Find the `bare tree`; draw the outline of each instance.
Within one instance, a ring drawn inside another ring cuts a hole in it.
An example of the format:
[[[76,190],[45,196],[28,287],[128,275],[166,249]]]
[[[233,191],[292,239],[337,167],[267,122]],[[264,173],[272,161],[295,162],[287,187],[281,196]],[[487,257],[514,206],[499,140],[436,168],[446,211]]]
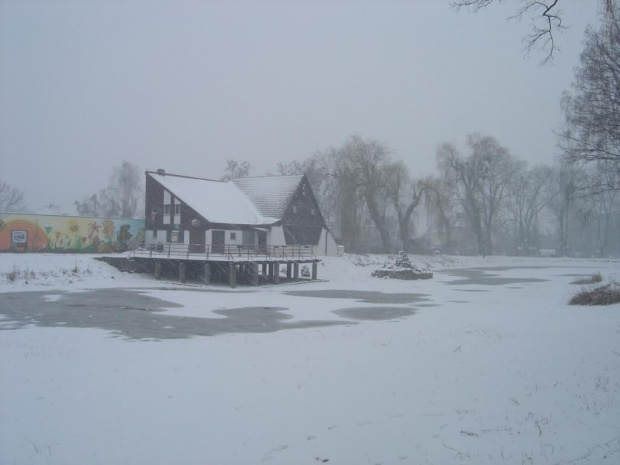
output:
[[[438,162],[447,185],[451,186],[453,194],[461,206],[472,229],[476,239],[479,254],[485,255],[493,253],[493,229],[502,205],[508,192],[508,185],[518,167],[519,163],[509,153],[507,149],[499,144],[493,137],[470,134],[467,143],[471,150],[471,154],[464,158],[452,144],[444,144],[439,147],[437,154]]]
[[[554,53],[559,49],[556,44],[556,32],[567,28],[563,22],[563,13],[559,6],[562,2],[559,0],[521,0],[520,5],[514,15],[507,18],[522,20],[525,16],[531,19],[530,31],[523,39],[525,51],[529,53],[534,49],[541,49],[546,56],[541,60],[541,66],[553,61]],[[475,12],[485,8],[494,3],[502,3],[502,0],[453,0],[450,5],[456,9],[467,8]],[[599,0],[605,20],[613,20],[617,18],[616,0]]]
[[[127,161],[123,161],[121,166],[114,168],[107,187],[100,190],[98,194],[93,194],[84,198],[81,202],[76,200],[74,204],[79,215],[94,216],[130,218],[136,218],[143,217],[142,200],[144,191],[139,169],[137,166]]]
[[[574,95],[568,92],[564,93],[562,104],[565,115],[565,124],[560,136],[565,161],[572,163],[589,163],[606,164],[607,168],[620,173],[620,8],[614,7],[614,12],[598,31],[590,28],[586,32],[585,46],[581,56],[581,65],[576,71],[573,85]],[[601,185],[600,189],[620,189],[620,185]]]
[[[248,177],[254,168],[249,162],[245,161],[239,162],[228,158],[224,176],[221,179],[225,181],[232,179],[239,178]]]
[[[475,134],[468,136],[468,144],[472,150],[471,158],[474,162],[473,165],[478,168],[477,178],[481,209],[486,253],[493,254],[493,247],[492,234],[495,222],[498,218],[501,209],[509,191],[508,187],[515,174],[521,169],[524,163],[514,159],[506,148],[500,145],[496,139],[492,137]]]
[[[485,240],[483,232],[480,200],[478,193],[478,174],[479,168],[475,166],[476,160],[464,158],[453,144],[444,143],[438,148],[437,155],[438,163],[442,171],[442,175],[446,186],[450,186],[453,195],[458,203],[462,208],[475,236],[479,254],[486,255],[486,251]]]
[[[452,196],[452,191],[445,178],[432,176],[423,180],[426,188],[425,205],[427,212],[432,219],[429,223],[434,223],[438,233],[438,237],[443,247],[447,247],[448,251],[454,251],[454,231],[457,221],[457,217]]]
[[[615,173],[600,166],[585,172],[581,182],[585,187],[577,192],[575,200],[575,216],[578,220],[573,224],[581,234],[582,242],[579,247],[586,256],[606,256],[612,247],[612,239],[620,236],[620,230],[614,227],[614,217],[619,208],[620,190],[600,190],[598,186],[614,182],[608,177],[615,177]]]
[[[102,215],[101,208],[97,194],[92,194],[91,196],[87,196],[81,201],[74,201],[74,205],[79,216],[87,216],[94,217]]]
[[[565,29],[562,19],[562,12],[558,6],[559,0],[521,0],[518,10],[508,19],[514,19],[521,20],[525,17],[531,18],[530,31],[523,40],[525,52],[529,54],[533,49],[541,49],[546,56],[540,61],[542,65],[552,62],[554,54],[558,48],[555,39],[555,33],[560,30]],[[457,9],[468,8],[476,12],[487,7],[493,3],[501,3],[501,0],[458,0],[451,3],[452,7]]]
[[[547,166],[537,166],[530,169],[522,169],[516,172],[510,184],[510,192],[508,198],[507,206],[512,222],[512,235],[518,255],[520,250],[527,254],[531,254],[539,248],[538,238],[539,222],[539,217],[546,205],[545,191],[552,178],[552,169]]]
[[[6,213],[13,212],[18,212],[24,210],[25,206],[24,195],[22,191],[16,187],[12,187],[8,184],[6,182],[0,181],[0,212]]]
[[[387,213],[382,203],[386,198],[387,178],[387,169],[391,162],[389,148],[384,143],[374,140],[364,140],[359,134],[350,137],[343,147],[339,150],[344,171],[343,175],[360,194],[364,201],[372,220],[380,235],[385,253],[391,251],[391,241],[389,228],[387,224]]]
[[[557,221],[560,255],[565,256],[570,255],[571,249],[569,242],[570,222],[574,208],[574,203],[580,188],[580,182],[584,177],[582,172],[578,167],[571,165],[564,164],[554,168],[552,176],[552,182],[548,183],[546,195],[548,207],[555,217]]]
[[[411,179],[407,168],[401,160],[386,167],[387,194],[397,215],[398,227],[398,235],[403,248],[407,252],[413,252],[413,243],[410,232],[411,219],[416,209],[420,204],[427,190],[426,184],[421,180],[413,180]]]

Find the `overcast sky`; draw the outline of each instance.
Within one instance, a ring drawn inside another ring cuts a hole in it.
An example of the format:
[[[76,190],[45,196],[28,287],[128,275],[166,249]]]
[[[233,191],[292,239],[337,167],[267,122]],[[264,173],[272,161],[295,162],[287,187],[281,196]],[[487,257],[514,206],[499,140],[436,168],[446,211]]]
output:
[[[105,187],[113,167],[128,159],[142,170],[162,168],[175,173],[220,178],[227,158],[252,162],[256,175],[275,171],[278,161],[301,160],[330,146],[339,146],[353,133],[386,142],[417,176],[434,172],[436,145],[451,141],[463,147],[467,133],[476,132],[495,137],[514,154],[533,163],[553,163],[557,143],[552,131],[561,123],[560,99],[563,90],[570,88],[587,24],[596,24],[598,0],[560,0],[569,29],[557,37],[560,50],[551,66],[540,67],[541,52],[524,57],[522,39],[527,33],[529,21],[507,21],[518,3],[495,5],[477,14],[449,9],[449,0],[369,1],[290,0],[286,1],[58,1],[0,0],[0,179],[25,191],[27,204],[33,212],[50,203],[61,205],[65,213],[74,213],[72,202]]]

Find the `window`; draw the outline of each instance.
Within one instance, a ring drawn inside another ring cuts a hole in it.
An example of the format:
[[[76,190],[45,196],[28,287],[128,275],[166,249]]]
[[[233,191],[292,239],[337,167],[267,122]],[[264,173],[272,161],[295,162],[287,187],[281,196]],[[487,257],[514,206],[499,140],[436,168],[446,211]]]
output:
[[[184,231],[182,230],[173,230],[170,235],[170,241],[168,242],[177,243],[184,243]]]
[[[313,208],[311,208],[310,213],[313,217],[315,214],[315,209]]]
[[[158,231],[157,230],[153,230],[153,236],[152,234],[153,239],[157,239],[157,235]]]
[[[298,211],[297,207],[295,204],[293,207],[293,212],[295,215]]]
[[[175,202],[174,209],[174,214],[176,215],[180,215],[181,211],[181,205],[176,203]]]
[[[230,239],[231,241],[235,241],[237,240],[237,236],[236,232],[230,232]]]
[[[243,230],[242,233],[242,244],[245,245],[255,245],[256,241],[255,240],[255,231],[253,230]]]
[[[170,215],[171,211],[171,205],[169,204],[165,204],[164,207],[164,214],[166,215]]]

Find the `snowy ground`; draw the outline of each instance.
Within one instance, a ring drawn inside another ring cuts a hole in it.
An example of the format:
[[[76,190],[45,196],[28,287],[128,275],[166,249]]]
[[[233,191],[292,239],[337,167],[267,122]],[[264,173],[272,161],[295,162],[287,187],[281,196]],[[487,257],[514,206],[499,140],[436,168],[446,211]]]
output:
[[[579,464],[620,462],[620,304],[607,307],[573,307],[565,303],[580,287],[569,283],[578,277],[600,271],[606,279],[620,279],[619,261],[598,260],[437,257],[411,257],[417,265],[430,264],[436,277],[429,281],[405,282],[370,278],[371,271],[384,257],[328,258],[319,267],[321,282],[253,288],[205,287],[153,281],[151,276],[122,273],[86,255],[0,255],[0,464],[308,464],[498,464]],[[188,319],[198,328],[239,318],[233,330],[212,336],[193,335],[191,325],[173,337],[139,337],[128,328],[104,329],[100,315],[124,312],[114,300],[128,294],[171,302],[161,311],[141,312],[155,324],[163,318]],[[279,307],[265,323],[239,323],[250,307]],[[61,307],[78,319],[92,317],[93,325],[50,319]],[[105,296],[96,312],[79,300],[90,295]]]

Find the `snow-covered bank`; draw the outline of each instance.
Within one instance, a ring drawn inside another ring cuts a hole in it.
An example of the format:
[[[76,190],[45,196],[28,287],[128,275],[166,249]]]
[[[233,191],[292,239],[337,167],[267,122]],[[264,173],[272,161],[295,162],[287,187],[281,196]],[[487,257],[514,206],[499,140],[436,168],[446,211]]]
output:
[[[370,272],[384,257],[327,258],[319,267],[319,277],[328,281],[289,286],[267,286],[256,289],[216,287],[216,292],[202,292],[198,286],[180,286],[154,281],[150,275],[125,274],[85,256],[0,255],[0,273],[12,270],[11,260],[39,274],[76,265],[93,271],[81,280],[49,277],[43,284],[0,282],[0,292],[43,290],[51,310],[63,302],[63,292],[93,288],[140,287],[150,296],[183,305],[166,309],[165,315],[223,318],[215,310],[261,306],[284,308],[291,321],[324,320],[346,323],[338,326],[288,329],[262,334],[240,332],[207,337],[150,340],[130,339],[100,329],[36,326],[37,308],[28,313],[33,325],[20,329],[0,331],[0,373],[6,374],[0,399],[0,463],[39,464],[127,463],[132,464],[232,464],[275,463],[395,464],[506,463],[556,464],[616,463],[620,458],[620,307],[568,307],[565,301],[579,287],[569,284],[577,276],[600,272],[606,279],[619,273],[619,262],[603,260],[426,257],[436,276],[433,280],[408,282],[370,278]],[[333,313],[333,309],[387,307],[414,309],[413,316],[380,320],[353,319]],[[384,294],[400,297],[389,304],[379,302]],[[409,294],[423,294],[425,300],[406,300]],[[10,321],[2,319],[2,328],[10,328]]]

